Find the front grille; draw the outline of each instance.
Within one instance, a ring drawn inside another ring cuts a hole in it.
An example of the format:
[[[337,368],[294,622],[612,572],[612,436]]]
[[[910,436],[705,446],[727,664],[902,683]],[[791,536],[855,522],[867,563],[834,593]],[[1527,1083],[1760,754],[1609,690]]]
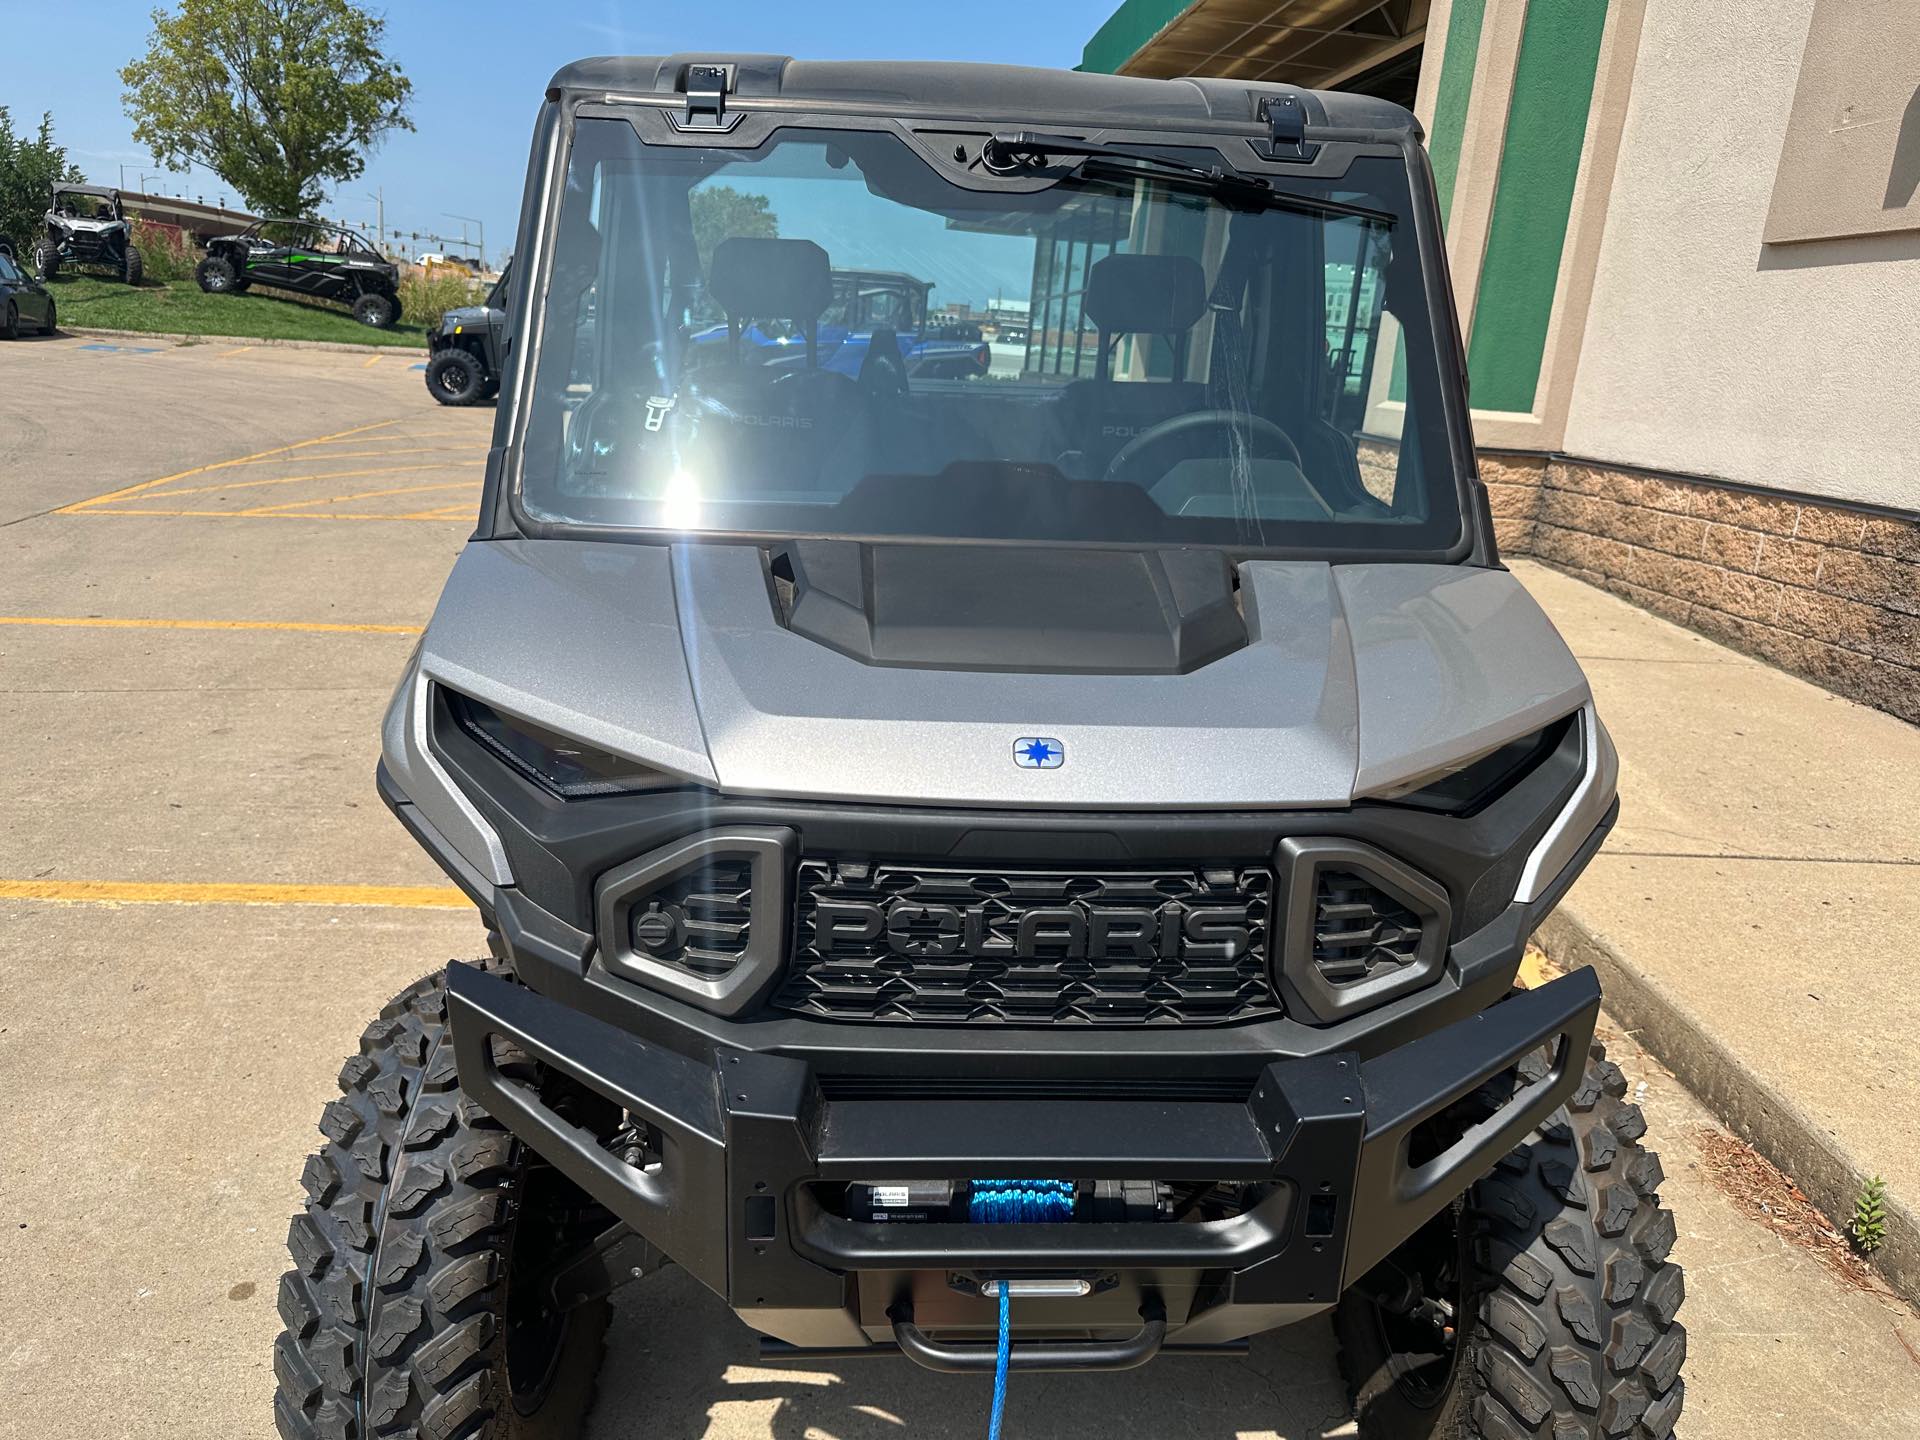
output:
[[[1312,960],[1322,977],[1335,987],[1362,981],[1388,970],[1412,965],[1419,955],[1423,927],[1418,917],[1407,907],[1356,873],[1328,867],[1317,873]]]
[[[798,868],[793,957],[774,1004],[786,1009],[837,1020],[963,1024],[1187,1025],[1223,1023],[1279,1012],[1267,969],[1273,875],[1267,868],[989,871],[808,858]]]
[[[673,966],[699,979],[713,979],[728,976],[746,952],[750,941],[751,861],[747,855],[718,855],[672,879],[634,905],[628,923],[635,956]]]

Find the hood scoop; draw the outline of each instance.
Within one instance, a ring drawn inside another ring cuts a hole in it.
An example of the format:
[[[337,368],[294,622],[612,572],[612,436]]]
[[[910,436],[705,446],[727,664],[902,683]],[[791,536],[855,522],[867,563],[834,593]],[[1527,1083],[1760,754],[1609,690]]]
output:
[[[977,545],[870,544],[805,539],[763,551],[775,615],[790,632],[870,666],[979,672],[1108,675],[1184,675],[1232,654],[1250,643],[1233,566],[1223,553],[1205,550],[1117,550]]]

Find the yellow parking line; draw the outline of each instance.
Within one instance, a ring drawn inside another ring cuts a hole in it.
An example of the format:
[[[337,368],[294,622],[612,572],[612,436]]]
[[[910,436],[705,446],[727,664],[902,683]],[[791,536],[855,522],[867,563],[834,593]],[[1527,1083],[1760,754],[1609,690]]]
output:
[[[294,884],[129,882],[39,880],[0,880],[0,900],[38,900],[72,903],[141,904],[212,904],[269,906],[305,905],[426,909],[462,909],[472,904],[460,890],[445,886],[313,885]]]
[[[413,520],[433,520],[463,518],[473,514],[473,508],[470,500],[459,504],[423,511],[406,513],[393,518]]]
[[[233,513],[248,517],[282,515],[289,511],[306,507],[348,502],[362,499],[454,489],[472,489],[473,481],[461,481],[367,491],[253,508]]]
[[[376,365],[381,357],[378,355],[374,355],[364,362],[362,368],[371,368]]]
[[[1544,953],[1530,945],[1523,955],[1515,982],[1518,987],[1524,989],[1540,988],[1558,976],[1558,972]]]
[[[89,507],[130,496],[171,482],[257,460],[343,439],[398,424],[399,419],[390,419],[236,458],[196,467],[76,502],[52,512],[56,514],[83,513]]]
[[[257,347],[252,346],[242,346],[222,353],[214,358],[229,358],[248,353]]]
[[[226,631],[276,631],[310,633],[352,633],[418,635],[422,626],[321,622],[165,619],[151,618],[0,616],[0,626],[76,628],[201,630]]]
[[[439,470],[454,467],[432,464],[414,464],[400,466],[368,467],[339,472],[321,472],[253,480],[232,481],[217,485],[189,487],[151,492],[147,498],[174,498],[190,495],[227,492],[235,489],[252,488],[317,481]]]
[[[306,513],[254,512],[196,509],[87,509],[75,513],[85,515],[178,518],[258,518],[292,520],[351,520],[374,521],[423,520],[435,517],[419,513],[354,513],[327,511]],[[462,515],[472,514],[471,509],[463,509]]]
[[[489,446],[474,446],[459,448],[440,446],[427,446],[418,448],[369,452],[365,451],[341,452],[331,451],[324,457],[329,461],[341,459],[370,458],[393,458],[403,456],[427,454],[450,455],[486,454]],[[270,463],[272,456],[265,460],[244,462],[248,464]],[[399,440],[412,437],[394,437]]]

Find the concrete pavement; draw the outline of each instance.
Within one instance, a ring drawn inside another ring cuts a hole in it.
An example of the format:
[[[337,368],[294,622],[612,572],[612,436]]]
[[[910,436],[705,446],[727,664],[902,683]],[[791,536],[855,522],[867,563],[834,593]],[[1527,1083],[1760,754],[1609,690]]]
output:
[[[93,352],[70,340],[0,347],[0,394],[33,423],[0,432],[0,620],[165,620],[164,626],[0,623],[0,720],[10,741],[0,780],[0,1315],[0,1436],[55,1440],[268,1435],[275,1291],[302,1163],[339,1063],[382,1000],[434,964],[481,948],[479,927],[467,909],[420,897],[446,888],[372,794],[377,714],[471,518],[408,519],[423,503],[363,489],[466,483],[492,413],[440,411],[405,366],[295,350],[234,354],[208,346]],[[1688,1435],[1694,1440],[1900,1438],[1920,1432],[1920,1371],[1897,1337],[1920,1349],[1920,1320],[1854,1289],[1752,1220],[1708,1180],[1712,1119],[1654,1064],[1627,1052],[1665,1165],[1689,1287]],[[858,1440],[878,1436],[974,1437],[984,1432],[988,1386],[879,1361],[815,1371],[758,1368],[744,1327],[670,1271],[621,1294],[592,1440]],[[1324,1323],[1261,1339],[1249,1361],[1168,1362],[1128,1376],[1017,1378],[1009,1405],[1009,1435],[1315,1439],[1350,1434]],[[297,469],[275,450],[369,424],[384,438],[334,448],[381,451]],[[290,477],[433,461],[445,477],[347,477],[339,485]],[[1619,720],[1615,727],[1635,786],[1659,734]],[[1529,572],[1553,611],[1575,616],[1582,588]],[[268,904],[212,903],[210,886],[266,884]],[[138,484],[145,499],[87,503]],[[102,903],[97,884],[145,901]],[[264,504],[262,490],[319,505]],[[159,493],[207,486],[192,504]]]
[[[1920,1301],[1920,1234],[1912,1214],[1920,1193],[1920,1069],[1914,1062],[1920,998],[1914,936],[1920,935],[1920,729],[1776,670],[1531,561],[1513,567],[1553,617],[1586,670],[1621,755],[1622,818],[1608,843],[1540,936],[1557,960],[1600,968],[1612,1010],[1755,1147],[1795,1177],[1827,1214],[1845,1219],[1865,1175],[1888,1179],[1894,1223],[1878,1262],[1902,1293]]]

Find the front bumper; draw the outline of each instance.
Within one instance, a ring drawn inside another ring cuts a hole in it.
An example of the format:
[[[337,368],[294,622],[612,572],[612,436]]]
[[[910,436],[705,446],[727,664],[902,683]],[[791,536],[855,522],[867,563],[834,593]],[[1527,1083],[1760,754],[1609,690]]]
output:
[[[1121,1355],[1138,1364],[1162,1336],[1186,1345],[1228,1342],[1320,1311],[1509,1151],[1574,1091],[1583,1070],[1601,999],[1592,971],[1580,971],[1367,1059],[1352,1051],[1271,1061],[1244,1102],[1146,1099],[828,1099],[807,1059],[720,1047],[707,1064],[469,966],[454,965],[449,978],[450,1016],[462,1086],[481,1105],[637,1232],[713,1289],[761,1332],[801,1348],[859,1349],[898,1339],[924,1363],[953,1362],[953,1347],[926,1342],[925,1333],[990,1336],[997,1314],[977,1284],[992,1277],[1080,1276],[1094,1282],[1092,1295],[1020,1301],[1016,1330],[1053,1339],[1051,1359]],[[822,1183],[983,1177],[1091,1179],[1202,1177],[1270,1186],[1252,1207],[1228,1221],[1034,1224],[867,1223],[836,1216],[814,1192]],[[644,1170],[626,1164],[494,1063],[495,1037],[515,1045],[654,1128],[662,1159]],[[1421,1126],[1543,1046],[1554,1056],[1544,1078],[1517,1081],[1507,1101],[1431,1154],[1410,1152]]]

